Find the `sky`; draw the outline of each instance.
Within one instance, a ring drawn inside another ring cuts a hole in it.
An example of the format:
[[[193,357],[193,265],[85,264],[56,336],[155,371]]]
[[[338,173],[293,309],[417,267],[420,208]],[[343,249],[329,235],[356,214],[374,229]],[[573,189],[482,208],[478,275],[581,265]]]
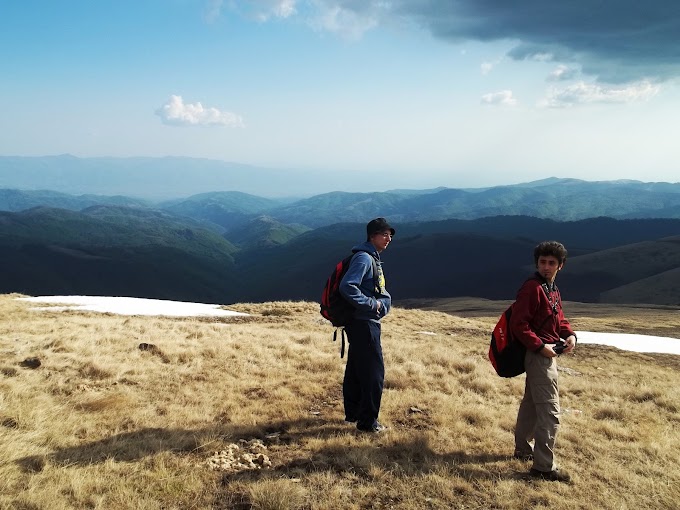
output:
[[[390,176],[414,187],[477,187],[524,182],[553,176],[595,180],[627,179],[678,182],[680,114],[680,3],[676,0],[512,0],[7,0],[0,4],[0,156],[32,156],[70,154],[80,157],[182,156],[213,159],[285,170],[298,169],[335,173],[379,183]]]
[[[224,316],[247,315],[243,313],[223,309],[218,305],[140,298],[101,296],[37,296],[17,299],[36,303],[46,303],[52,305],[47,307],[36,307],[35,311],[56,311],[71,310],[90,311],[123,315],[164,316]],[[638,352],[675,354],[680,355],[680,339],[636,334],[609,333],[577,331],[579,344],[596,344],[610,346],[629,351]],[[435,334],[431,332],[419,332],[425,334]],[[57,304],[66,306],[53,306]]]

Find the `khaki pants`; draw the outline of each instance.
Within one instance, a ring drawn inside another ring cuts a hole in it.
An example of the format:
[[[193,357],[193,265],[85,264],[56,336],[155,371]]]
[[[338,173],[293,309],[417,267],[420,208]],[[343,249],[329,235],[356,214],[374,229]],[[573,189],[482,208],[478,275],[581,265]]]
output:
[[[515,432],[515,452],[520,455],[532,454],[532,447],[529,441],[534,440],[533,453],[534,462],[533,467],[538,470],[547,472],[557,469],[553,451],[560,422],[559,416],[560,412],[558,386],[558,378],[556,358],[548,358],[538,353],[528,351],[525,356],[526,383],[524,396],[519,408]]]

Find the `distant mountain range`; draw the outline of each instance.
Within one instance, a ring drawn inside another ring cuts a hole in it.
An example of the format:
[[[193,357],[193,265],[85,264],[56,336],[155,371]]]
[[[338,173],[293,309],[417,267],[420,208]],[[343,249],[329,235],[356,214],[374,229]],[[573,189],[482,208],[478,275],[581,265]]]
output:
[[[326,189],[321,183],[317,172],[292,169],[280,170],[207,159],[180,157],[80,158],[67,154],[55,156],[34,157],[0,156],[0,188],[31,190],[49,190],[74,194],[124,195],[153,200],[169,199],[207,192],[236,190],[266,196],[308,196]]]
[[[149,297],[218,303],[280,299],[316,299],[331,268],[357,243],[365,239],[365,223],[373,217],[386,216],[398,233],[383,257],[390,290],[396,298],[475,296],[493,299],[511,299],[523,278],[532,272],[532,248],[540,240],[557,239],[565,243],[571,255],[559,281],[565,300],[680,305],[680,184],[627,181],[595,182],[553,178],[517,185],[478,189],[400,189],[373,193],[331,192],[295,200],[288,191],[299,176],[273,176],[255,169],[199,160],[201,170],[186,179],[186,170],[196,162],[187,158],[166,158],[158,168],[159,158],[86,159],[64,156],[52,158],[0,158],[0,184],[15,183],[0,192],[0,292],[20,292],[34,295],[71,293]],[[279,199],[244,192],[239,183],[280,186]],[[156,180],[157,198],[118,193]],[[187,195],[164,198],[179,181]],[[225,191],[209,191],[216,181],[223,184]]]
[[[523,216],[568,221],[599,217],[622,219],[649,218],[680,218],[680,183],[646,183],[635,181],[592,182],[569,179],[552,178],[531,183],[482,189],[458,189],[406,190],[366,193],[332,192],[297,200],[289,199],[272,199],[237,191],[208,192],[162,202],[116,195],[76,195],[60,192],[39,190],[0,189],[0,210],[19,211],[38,206],[47,206],[78,211],[93,205],[127,206],[157,209],[203,222],[206,227],[226,231],[239,227],[260,216],[265,215],[282,224],[315,228],[338,222],[364,222],[373,217],[384,216],[396,223],[441,221],[453,219],[473,219],[503,215]]]
[[[228,304],[235,302],[297,299],[318,300],[323,282],[334,265],[355,244],[365,239],[365,221],[327,224],[313,229],[306,225],[286,223],[268,216],[256,216],[229,230],[200,216],[196,219],[173,212],[136,205],[94,205],[79,211],[50,207],[36,207],[21,211],[0,213],[0,292],[19,292],[32,295],[49,294],[80,294],[133,296]],[[522,280],[532,272],[532,250],[537,241],[554,238],[564,242],[571,254],[559,282],[566,300],[680,305],[680,219],[646,219],[622,220],[599,218],[563,222],[526,216],[498,216],[467,220],[453,219],[429,222],[393,222],[398,233],[383,257],[389,288],[397,301],[401,298],[473,296],[494,299],[511,299]]]
[[[444,220],[452,218],[467,219],[500,215],[525,215],[562,220],[572,220],[603,216],[618,218],[637,218],[680,217],[680,183],[646,183],[635,181],[588,182],[579,180],[550,178],[540,181],[509,186],[474,189],[437,188],[424,190],[397,189],[385,192],[357,193],[373,187],[376,182],[396,182],[396,176],[387,181],[384,175],[289,169],[274,169],[207,159],[177,157],[81,158],[67,155],[32,157],[0,156],[0,189],[34,191],[49,190],[71,195],[83,195],[82,200],[89,199],[88,195],[109,196],[109,200],[150,201],[157,207],[162,200],[191,201],[179,207],[203,209],[206,216],[214,215],[216,211],[209,211],[210,203],[226,207],[241,207],[243,212],[262,213],[278,206],[275,214],[266,213],[280,221],[315,227],[339,221],[363,221],[368,217],[382,215],[399,222]],[[238,192],[251,195],[253,203],[248,204],[246,197],[221,198],[213,192]],[[62,206],[41,201],[34,205]],[[311,213],[316,215],[316,223],[312,223]]]

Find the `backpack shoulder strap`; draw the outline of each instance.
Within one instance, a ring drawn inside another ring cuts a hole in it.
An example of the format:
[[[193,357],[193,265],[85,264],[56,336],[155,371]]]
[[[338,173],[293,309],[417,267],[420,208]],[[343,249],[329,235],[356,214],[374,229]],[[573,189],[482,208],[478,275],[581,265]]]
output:
[[[558,304],[559,302],[557,298],[553,301],[551,298],[551,293],[547,283],[543,282],[541,286],[551,307],[553,314],[557,314]],[[555,291],[559,292],[556,285],[554,287]]]
[[[337,334],[339,329],[341,332],[341,346],[340,357],[344,359],[345,351],[346,339],[345,326],[341,326],[336,328],[333,334],[333,339],[334,343],[337,339]]]
[[[381,289],[379,283],[379,277],[378,279],[379,272],[378,265],[374,256],[369,252],[365,250],[359,250],[353,254],[355,255],[361,252],[367,253],[371,259],[373,272],[374,287],[374,291],[377,295],[381,293]]]

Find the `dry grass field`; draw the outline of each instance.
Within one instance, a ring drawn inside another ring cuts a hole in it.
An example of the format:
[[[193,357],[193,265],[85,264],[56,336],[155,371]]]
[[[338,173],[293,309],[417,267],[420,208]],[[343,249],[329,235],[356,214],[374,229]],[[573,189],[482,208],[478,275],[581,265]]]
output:
[[[343,421],[340,385],[344,363],[331,339],[332,328],[322,320],[315,303],[283,302],[229,306],[252,316],[218,319],[129,317],[97,313],[33,311],[35,304],[0,295],[0,508],[5,509],[396,509],[677,509],[680,501],[680,381],[678,357],[630,353],[597,346],[580,345],[575,355],[561,357],[562,426],[557,447],[558,461],[573,475],[573,484],[525,480],[528,464],[512,459],[514,417],[523,391],[523,377],[507,380],[497,377],[486,359],[489,331],[502,309],[501,303],[459,302],[447,311],[395,308],[382,325],[387,374],[381,419],[391,430],[378,436],[361,435]],[[638,332],[680,337],[680,311],[669,309],[602,309],[569,303],[567,310],[578,330]],[[41,360],[40,368],[25,368],[20,362],[33,356]],[[140,349],[140,344],[154,344],[155,348]]]

